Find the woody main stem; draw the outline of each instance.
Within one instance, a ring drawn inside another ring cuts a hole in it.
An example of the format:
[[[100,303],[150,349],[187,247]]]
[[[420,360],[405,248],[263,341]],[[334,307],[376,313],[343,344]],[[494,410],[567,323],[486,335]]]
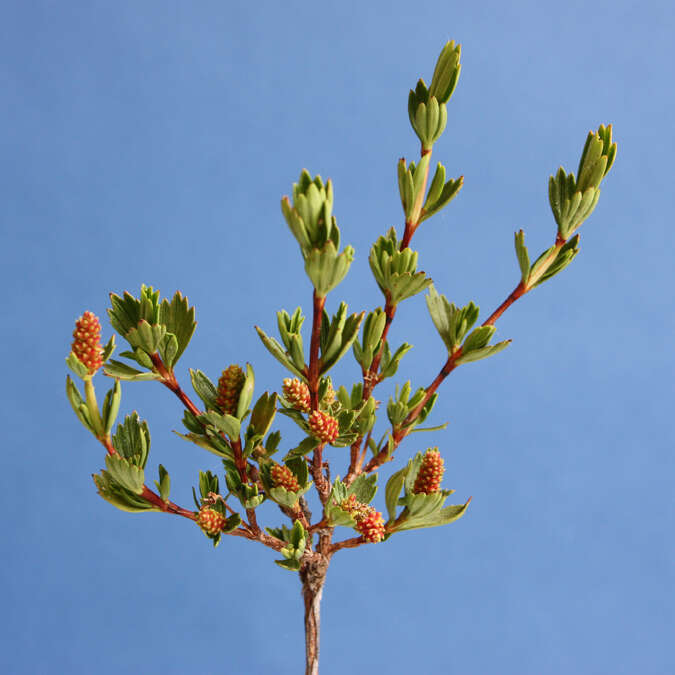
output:
[[[307,563],[300,571],[300,577],[302,584],[302,592],[304,604],[304,615],[306,654],[306,666],[305,675],[318,675],[319,670],[320,620],[320,606],[328,564],[328,559],[322,559]]]

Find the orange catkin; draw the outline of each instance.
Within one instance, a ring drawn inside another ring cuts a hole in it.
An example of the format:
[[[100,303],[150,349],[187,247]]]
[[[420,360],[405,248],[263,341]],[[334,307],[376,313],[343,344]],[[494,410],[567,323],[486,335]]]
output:
[[[196,516],[196,521],[200,528],[206,533],[215,536],[225,528],[226,520],[224,515],[212,508],[208,507],[203,507]]]
[[[310,412],[310,394],[308,386],[303,382],[297,378],[284,378],[282,391],[284,397],[292,407],[302,412]]]
[[[437,448],[427,450],[425,454],[420,468],[414,484],[413,491],[416,494],[431,494],[439,491],[444,471],[444,462]]]
[[[218,395],[216,399],[216,403],[223,413],[230,415],[235,415],[237,408],[240,394],[245,381],[245,374],[240,366],[233,364],[223,371],[218,383]]]
[[[73,334],[74,340],[72,344],[72,351],[79,360],[88,368],[89,374],[94,375],[101,366],[103,362],[102,355],[103,350],[101,344],[100,338],[101,334],[101,326],[98,317],[88,310],[76,321],[76,326]]]
[[[297,492],[300,490],[300,486],[295,476],[288,467],[278,464],[274,464],[270,471],[270,476],[275,486],[284,488],[290,492]]]
[[[312,435],[324,443],[331,443],[339,436],[339,427],[337,419],[316,409],[310,416],[308,420],[309,429]]]

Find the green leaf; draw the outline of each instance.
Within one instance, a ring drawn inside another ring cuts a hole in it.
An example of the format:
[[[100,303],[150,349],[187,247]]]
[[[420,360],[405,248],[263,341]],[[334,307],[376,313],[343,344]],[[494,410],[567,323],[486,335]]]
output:
[[[126,337],[127,333],[138,324],[141,319],[141,305],[140,301],[125,291],[122,298],[113,293],[110,294],[111,306],[108,312],[112,326],[122,337]]]
[[[617,148],[616,143],[612,143],[612,124],[606,126],[600,125],[597,132],[589,132],[579,163],[577,184],[582,191],[590,187],[599,187],[601,181],[610,169],[614,161]]]
[[[402,357],[412,348],[412,344],[404,343],[399,347],[393,355],[390,354],[388,343],[385,343],[383,355],[380,366],[380,370],[379,381],[392,376],[396,374]]]
[[[361,366],[364,372],[370,368],[371,363],[380,346],[380,342],[386,323],[386,317],[385,312],[380,308],[379,308],[367,314],[363,323],[362,344],[359,344],[357,339],[353,344],[353,349],[356,360]]]
[[[550,265],[537,281],[531,285],[532,288],[551,278],[567,267],[579,252],[578,244],[579,240],[579,235],[577,234],[568,241],[565,245],[561,247],[556,257]]]
[[[323,360],[328,361],[339,351],[342,343],[342,333],[345,326],[347,315],[347,303],[341,302],[337,312],[330,322],[327,314],[324,309],[322,325],[322,331],[321,350]]]
[[[444,295],[439,295],[432,285],[426,298],[427,306],[433,322],[445,344],[450,355],[458,348],[466,334],[477,320],[480,309],[472,302],[460,309],[448,301]]]
[[[106,455],[105,460],[107,469],[112,479],[116,483],[127,490],[135,494],[139,495],[143,492],[144,482],[144,472],[141,467],[118,455]]]
[[[288,545],[280,550],[285,559],[299,561],[304,553],[308,534],[300,522],[297,519],[294,523],[293,528],[289,531],[285,528],[285,536]]]
[[[166,333],[159,346],[159,354],[162,361],[169,371],[172,371],[175,363],[176,362],[179,349],[176,337],[171,333]]]
[[[204,472],[200,471],[199,474],[199,488],[202,499],[208,499],[211,493],[219,494],[219,481],[218,476],[209,471]]]
[[[406,517],[405,521],[408,525],[408,528],[402,526],[401,529],[410,529],[410,528],[416,520],[425,518],[439,511],[443,504],[447,496],[444,490],[429,494],[418,494],[411,492],[406,494],[401,501],[406,506]]]
[[[455,90],[461,70],[460,58],[461,56],[461,45],[457,44],[453,41],[449,41],[443,48],[438,58],[434,71],[429,91],[429,95],[438,99],[439,103],[447,103]]]
[[[198,418],[200,422],[211,425],[234,441],[238,440],[240,435],[240,420],[232,415],[222,415],[214,411],[208,411]]]
[[[451,179],[443,185],[439,195],[436,199],[432,200],[429,193],[419,220],[420,223],[434,215],[447,206],[458,193],[463,186],[463,175],[456,179]],[[434,186],[437,191],[437,186]]]
[[[221,533],[227,534],[233,531],[241,525],[242,521],[241,516],[236,513],[230,516],[226,519],[224,527]]]
[[[126,335],[126,339],[132,347],[140,349],[148,354],[152,354],[158,351],[160,345],[166,333],[166,327],[159,324],[151,324],[144,320],[141,320],[136,327],[131,329]]]
[[[399,497],[404,484],[408,469],[407,467],[394,473],[387,482],[385,489],[385,501],[388,513],[388,520],[392,522],[396,519],[396,509]]]
[[[533,287],[549,267],[552,261],[552,255],[556,249],[555,245],[545,250],[535,261],[532,265],[530,271],[528,278],[528,287]]]
[[[218,396],[216,387],[208,377],[202,371],[190,369],[189,371],[193,388],[204,404],[207,410],[217,410],[218,406],[216,402]]]
[[[69,375],[67,375],[66,384],[66,394],[73,410],[80,421],[87,430],[96,435],[86,404],[79,391]]]
[[[427,288],[431,283],[431,279],[427,278],[424,272],[417,272],[418,253],[408,247],[399,251],[400,244],[392,227],[386,236],[381,236],[371,248],[369,259],[371,270],[381,290],[390,303],[395,305]]]
[[[462,356],[455,361],[456,365],[459,365],[483,359],[496,354],[506,348],[511,342],[511,340],[506,340],[493,345],[474,350],[466,354],[462,354]]]
[[[446,429],[448,425],[447,421],[446,423],[431,427],[419,428],[416,427],[408,433],[431,432]]]
[[[109,340],[103,349],[102,358],[104,364],[108,360],[114,351],[116,346],[115,341],[115,337],[113,333]]]
[[[283,559],[281,560],[276,560],[274,561],[278,566],[291,571],[298,571],[300,568],[300,561],[293,559]]]
[[[320,441],[312,436],[308,436],[295,448],[291,449],[287,455],[287,459],[295,456],[303,456],[307,454],[313,450],[319,445]]]
[[[171,366],[163,359],[167,366],[171,367],[176,363],[187,347],[194,333],[196,327],[195,314],[195,307],[189,307],[188,299],[178,291],[174,295],[170,304],[167,299],[162,300],[159,310],[159,323],[164,324],[167,331],[175,337],[177,346],[176,352],[171,361]]]
[[[361,472],[352,483],[347,490],[347,496],[354,494],[359,502],[366,503],[370,503],[374,497],[377,491],[377,474],[373,474],[367,475]]]
[[[483,326],[479,326],[471,332],[465,340],[462,346],[462,353],[465,355],[472,351],[485,347],[496,330],[496,327],[492,325],[487,325]]]
[[[355,527],[356,522],[352,516],[348,512],[344,511],[331,502],[326,504],[326,517],[328,524],[332,527],[342,526],[345,527]]]
[[[364,436],[373,428],[376,421],[376,416],[375,412],[377,407],[377,401],[371,396],[362,407],[354,422],[354,427],[359,436]]]
[[[342,253],[338,254],[336,246],[332,241],[328,241],[321,249],[315,247],[309,251],[305,259],[305,270],[313,285],[319,297],[324,297],[344,279],[349,269],[354,256],[354,250],[351,246],[347,246]]]
[[[245,379],[240,393],[237,407],[236,416],[241,421],[248,411],[252,400],[254,390],[255,380],[253,369],[249,363],[247,363]]]
[[[530,271],[530,262],[528,250],[524,243],[524,233],[522,229],[515,233],[515,249],[521,273],[521,278],[524,285],[527,285]]]
[[[83,379],[89,375],[89,370],[87,366],[79,360],[79,359],[72,351],[66,359],[66,364],[75,375],[80,378]]]
[[[150,434],[146,421],[140,421],[138,414],[134,411],[131,415],[126,416],[123,423],[119,424],[115,433],[112,437],[112,445],[122,458],[127,460],[137,467],[144,468],[146,464],[150,447]]]
[[[328,353],[322,357],[320,374],[324,374],[338,362],[347,352],[354,342],[358,334],[359,328],[365,314],[365,312],[358,314],[353,314],[345,319],[344,324],[337,337],[338,341],[335,345],[331,345]]]
[[[413,492],[415,482],[423,460],[424,453],[418,451],[408,462],[407,466],[405,469],[405,479],[404,483],[406,496]]]
[[[126,489],[122,486],[115,482],[111,474],[107,471],[103,470],[99,475],[93,475],[93,479],[97,487],[98,493],[101,497],[122,511],[129,512],[160,511],[159,509],[141,497]]]
[[[304,487],[308,486],[309,473],[307,463],[302,457],[292,457],[287,459],[284,463],[292,472],[298,481],[299,485],[304,488]]]
[[[121,399],[121,386],[118,378],[116,380],[114,386],[107,393],[104,399],[102,411],[102,418],[105,435],[109,434],[116,419],[119,410]]]
[[[258,400],[255,405],[252,412],[247,436],[254,434],[264,437],[268,432],[275,417],[276,412],[277,394],[265,392]]]
[[[277,503],[288,508],[292,508],[297,502],[299,493],[292,492],[283,487],[280,486],[276,487],[269,488],[269,495],[272,500]]]
[[[338,506],[348,497],[348,489],[344,483],[337,477],[334,482],[328,499],[325,506],[325,510],[326,518],[330,526],[339,526],[354,527],[355,521],[351,514],[343,510]]]
[[[158,468],[159,474],[159,481],[155,481],[160,497],[166,502],[169,500],[170,488],[170,478],[168,473],[164,466],[160,464]]]
[[[132,351],[125,351],[120,353],[120,356],[132,359],[136,361],[140,365],[145,368],[154,372],[155,371],[155,367],[153,362],[149,355],[140,348],[136,348]]]
[[[428,170],[431,154],[425,154],[420,159],[413,172],[413,198],[414,204],[418,203],[422,204],[422,194],[425,184],[425,178],[428,174]],[[427,124],[429,127],[430,117],[434,117],[434,112],[430,109],[434,106],[430,100],[430,104],[427,110]],[[435,129],[429,128],[427,132],[428,137],[432,138]],[[436,108],[435,115],[438,119],[438,107],[436,102],[435,104]],[[411,162],[411,167],[414,165]],[[415,216],[417,214],[411,214]]]
[[[402,158],[398,160],[397,169],[399,192],[404,213],[407,219],[409,213],[411,212],[414,201],[414,189],[412,172],[407,168],[405,159]]]
[[[225,458],[232,459],[234,455],[232,451],[219,436],[211,435],[206,435],[190,432],[187,434],[182,434],[174,430],[174,433],[185,440],[189,441],[221,458]]]
[[[138,370],[122,362],[113,359],[107,362],[104,366],[104,373],[108,376],[127,381],[147,381],[160,379],[160,374],[153,372],[146,372]]]
[[[450,505],[446,507],[431,511],[425,515],[419,515],[416,517],[405,521],[395,529],[399,531],[414,529],[418,529],[441,526],[454,522],[464,515],[471,500],[469,499],[464,505]]]
[[[289,356],[278,342],[278,341],[267,336],[262,329],[257,326],[255,328],[261,340],[270,353],[275,358],[286,368],[305,382],[306,382],[306,375],[295,366]]]
[[[301,335],[291,335],[289,342],[289,346],[288,353],[292,361],[296,368],[302,371],[306,367],[303,348],[303,341]]]

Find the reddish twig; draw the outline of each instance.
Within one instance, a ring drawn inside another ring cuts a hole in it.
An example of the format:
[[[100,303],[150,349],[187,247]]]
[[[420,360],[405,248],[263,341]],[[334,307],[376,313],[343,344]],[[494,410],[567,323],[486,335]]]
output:
[[[332,554],[339,550],[346,548],[354,548],[366,543],[368,543],[363,536],[358,536],[360,537],[356,537],[337,542],[331,545],[330,550],[331,554]]]
[[[310,345],[310,358],[307,370],[308,387],[310,394],[310,404],[312,412],[319,409],[318,393],[320,372],[320,360],[319,355],[321,328],[325,303],[326,298],[318,295],[315,289],[313,295],[313,314],[312,331]],[[316,488],[323,504],[327,501],[330,490],[330,486],[323,473],[322,466],[322,457],[324,445],[322,442],[315,450],[309,467],[315,482]]]
[[[313,411],[318,409],[318,391],[320,364],[319,353],[321,328],[323,316],[323,312],[326,298],[317,295],[316,290],[314,290],[313,297],[313,320],[310,347],[310,359],[307,371],[308,385],[310,392],[311,407]]]
[[[198,417],[204,413],[197,407],[183,390],[178,383],[173,372],[167,369],[158,353],[153,353],[150,357],[157,372],[162,378],[161,382],[175,394],[192,414]]]
[[[389,330],[394,318],[397,306],[391,303],[390,296],[386,292],[385,297],[385,325],[381,339],[381,346],[374,357],[368,370],[363,377],[363,387],[362,402],[367,401],[375,387],[379,382],[378,372],[388,335]],[[423,206],[429,174],[429,162],[424,177],[423,184],[412,212],[414,217],[405,220],[404,232],[399,249],[401,252],[410,245],[411,239],[420,223],[423,212]],[[361,451],[363,436],[359,436],[352,445],[350,451],[350,464],[344,481],[349,485],[360,472],[367,450],[367,444]],[[421,157],[432,153],[431,149],[421,148]]]

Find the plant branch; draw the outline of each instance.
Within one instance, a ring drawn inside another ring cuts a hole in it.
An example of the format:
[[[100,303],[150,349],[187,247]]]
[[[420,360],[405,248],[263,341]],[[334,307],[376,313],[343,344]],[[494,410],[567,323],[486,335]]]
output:
[[[443,381],[457,366],[457,361],[463,352],[460,346],[448,359],[434,380],[426,389],[424,398],[406,418],[398,429],[394,430],[393,436],[394,440],[394,451],[401,441],[412,429],[411,425]],[[554,249],[541,265],[535,277],[529,278],[526,285],[522,280],[492,314],[483,322],[482,326],[493,325],[510,306],[517,300],[534,287],[535,283],[544,275],[554,261],[560,248],[568,241],[557,234]],[[366,466],[364,470],[367,474],[391,459],[387,447],[383,447],[378,453]]]
[[[332,554],[339,550],[346,548],[354,548],[366,543],[368,543],[363,536],[359,536],[337,542],[331,545],[330,550],[331,554]]]
[[[197,417],[203,414],[201,410],[197,407],[179,385],[173,372],[168,370],[162,360],[158,353],[153,353],[150,357],[156,370],[162,379],[161,382],[175,394],[189,411]]]
[[[320,604],[329,560],[321,557],[321,559],[311,561],[303,565],[300,570],[300,576],[305,612],[304,618],[306,650],[306,666],[305,675],[318,675],[319,671]]]
[[[308,387],[310,392],[311,410],[317,410],[319,406],[318,393],[320,362],[319,358],[320,338],[324,307],[326,298],[317,295],[316,290],[313,291],[313,320],[310,347],[310,359],[308,369]]]
[[[312,412],[319,409],[318,391],[319,385],[320,362],[319,355],[321,328],[326,297],[318,295],[315,289],[313,295],[313,317],[310,347],[310,359],[307,371],[308,375],[308,386],[310,394],[310,404]],[[314,451],[310,467],[317,491],[324,505],[327,501],[330,490],[330,486],[323,473],[323,462],[322,457],[324,445],[322,442]]]
[[[397,305],[392,304],[390,294],[385,292],[385,324],[381,338],[381,346],[374,357],[368,370],[363,377],[363,387],[362,402],[367,401],[375,387],[379,382],[378,372],[390,328],[396,313]],[[413,210],[414,218],[406,219],[403,237],[398,251],[402,251],[409,246],[413,235],[417,228],[423,212],[423,205],[428,181],[430,161],[426,168],[422,187]],[[361,446],[364,436],[359,436],[350,447],[350,464],[345,480],[348,486],[360,472],[367,448],[367,444],[362,453]],[[421,148],[421,157],[432,153],[431,149],[425,150]]]

